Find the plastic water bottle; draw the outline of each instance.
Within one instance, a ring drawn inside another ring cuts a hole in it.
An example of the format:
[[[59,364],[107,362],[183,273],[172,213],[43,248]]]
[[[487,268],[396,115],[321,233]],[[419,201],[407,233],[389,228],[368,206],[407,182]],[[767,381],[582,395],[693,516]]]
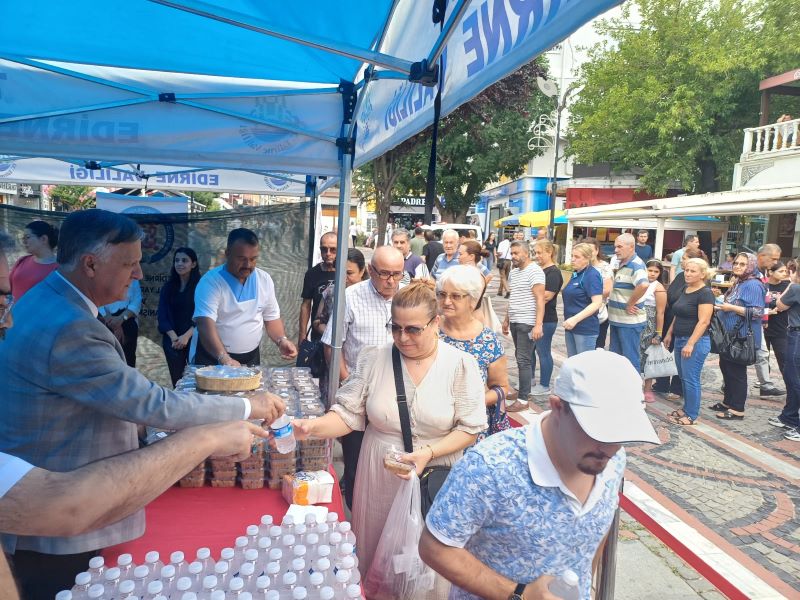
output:
[[[250,548],[245,551],[244,555],[244,559],[240,567],[248,563],[252,564],[254,568],[259,559],[259,550],[252,548]]]
[[[93,575],[89,572],[80,572],[75,577],[75,584],[71,589],[72,597],[76,599],[80,598],[84,599],[88,597],[88,591],[93,582]]]
[[[346,598],[349,599],[361,598],[361,590],[360,586],[356,585],[348,585],[346,589]]]
[[[280,600],[280,592],[277,590],[270,590],[266,592],[265,600]]]
[[[294,519],[291,515],[287,514],[283,517],[281,526],[282,530],[282,534],[285,535],[293,534],[294,530]]]
[[[269,531],[269,535],[271,542],[272,548],[280,546],[281,538],[283,534],[284,526],[273,525]],[[287,534],[289,533],[287,530]]]
[[[305,515],[304,522],[306,528],[309,533],[315,532],[318,525],[316,516],[310,513]]]
[[[99,583],[103,581],[103,572],[106,567],[104,559],[102,556],[94,556],[89,561],[89,567],[88,571],[90,574],[92,579],[92,583]]]
[[[264,575],[259,577],[256,581],[255,586],[255,591],[254,598],[257,600],[265,600],[271,582],[268,576]]]
[[[293,452],[296,446],[296,442],[293,431],[291,420],[288,415],[284,414],[276,420],[270,425],[275,441],[277,451],[282,454],[287,454]]]
[[[200,547],[196,552],[196,560],[202,564],[202,571],[206,572],[210,571],[213,567],[211,560],[211,552],[209,548],[205,547]]]
[[[296,539],[294,535],[291,534],[282,536],[282,546],[286,551],[286,553],[290,556],[292,555],[293,549],[296,543]]]
[[[117,560],[117,566],[120,570],[120,577],[123,579],[130,579],[135,566],[132,559],[132,555],[129,553],[120,554]]]
[[[244,589],[249,590],[254,587],[254,583],[257,578],[255,574],[255,567],[254,563],[246,562],[240,568],[238,576],[243,580],[244,584]]]
[[[188,565],[186,562],[184,553],[181,551],[173,551],[170,556],[170,563],[175,569],[175,577],[178,578],[182,577],[186,574]]]
[[[141,598],[146,594],[147,585],[150,581],[150,568],[146,565],[138,565],[133,571],[133,580],[135,585],[134,594]]]
[[[342,536],[342,541],[345,543],[349,543],[355,546],[356,540],[355,534],[352,531],[352,527],[351,523],[345,521],[338,524],[338,531]]]
[[[308,596],[307,591],[305,587],[299,586],[301,587],[297,587],[293,590],[292,597],[293,600],[306,600]]]
[[[300,584],[304,583],[306,568],[306,561],[302,558],[293,558],[291,569],[295,574],[297,578],[297,583]]]
[[[311,549],[311,554],[313,557],[313,550],[318,547],[319,543],[319,535],[316,533],[306,533],[305,540],[304,544]]]
[[[269,531],[273,524],[273,517],[270,515],[262,515],[260,520],[259,533],[260,536],[269,536]]]
[[[99,600],[104,596],[105,592],[105,588],[103,584],[98,583],[91,585],[88,591],[87,596],[90,600]]]
[[[330,529],[330,531],[334,531],[337,529],[339,521],[339,516],[337,512],[328,512],[326,516],[326,522]]]
[[[177,599],[181,599],[185,593],[192,591],[192,581],[190,577],[183,576],[177,579],[175,586],[175,594],[173,594]]]
[[[174,565],[170,564],[162,567],[160,573],[160,579],[164,587],[163,594],[169,597],[174,590],[176,579],[176,570]]]
[[[336,531],[334,531],[329,534],[329,539],[328,544],[331,548],[332,554],[336,555],[336,551],[338,547],[342,542],[342,534]]]
[[[238,599],[240,595],[244,590],[244,582],[242,578],[238,577],[234,577],[230,579],[228,586],[228,592],[227,597],[229,600],[234,599]]]
[[[325,581],[325,585],[329,585],[332,586],[335,582],[334,575],[330,567],[330,562],[328,558],[321,558],[316,560],[313,568],[315,572],[320,572],[323,576]]]
[[[191,591],[196,592],[200,592],[202,589],[202,583],[204,575],[204,570],[203,563],[199,561],[195,561],[190,563],[187,569],[189,578],[192,584]]]
[[[164,587],[162,582],[158,580],[154,580],[149,583],[148,582],[147,591],[145,598],[149,600],[155,600],[156,597],[162,595],[163,589]]]
[[[269,559],[270,563],[276,563],[280,566],[282,565],[283,555],[283,551],[279,548],[273,548],[269,553]]]
[[[247,591],[244,591],[239,594],[238,599],[239,600],[253,600],[253,596],[251,592]]]
[[[160,554],[156,551],[148,551],[145,556],[145,563],[150,569],[153,579],[157,578],[160,571],[164,564],[160,559]]]
[[[230,571],[230,564],[222,559],[221,561],[217,562],[214,569],[214,573],[217,579],[217,585],[221,588],[227,587],[227,583],[230,578],[229,569]]]
[[[181,595],[180,600],[198,600],[198,598],[197,593],[196,593],[192,591],[187,591],[189,592],[184,592],[182,596]]]
[[[350,571],[342,569],[336,572],[334,589],[339,597],[345,598],[350,576]]]
[[[281,569],[280,563],[276,562],[269,562],[266,567],[265,573],[272,585],[277,585],[279,580],[279,576]]]
[[[290,571],[283,575],[281,580],[280,595],[281,599],[286,600],[291,600],[293,591],[297,584],[297,577],[295,573]]]
[[[330,532],[330,528],[327,523],[321,523],[317,525],[316,532],[319,537],[319,544],[328,544],[328,537]]]
[[[210,596],[210,600],[224,600],[226,599],[226,595],[225,591],[221,589],[216,589],[218,590],[213,591]]]
[[[134,596],[135,583],[131,580],[125,580],[121,581],[118,587],[119,600],[126,600]]]
[[[314,571],[316,572],[311,573],[308,579],[308,587],[312,599],[318,599],[322,588],[324,583],[324,577],[322,573]]]
[[[548,587],[549,592],[563,600],[580,600],[579,579],[578,575],[573,570],[565,570],[559,578],[552,580]]]
[[[320,600],[333,600],[335,596],[335,592],[333,588],[329,586],[325,586],[321,588],[319,595]]]
[[[229,569],[231,568],[235,556],[235,552],[233,548],[228,547],[221,549],[220,558],[220,562],[225,561],[228,565]],[[214,566],[212,564],[209,568],[213,570]]]
[[[202,590],[198,597],[201,600],[210,600],[211,595],[217,588],[217,577],[213,575],[209,575],[204,578],[202,584]]]
[[[260,534],[258,525],[248,525],[246,529],[246,535],[249,539],[249,548],[257,548],[257,544]]]
[[[244,553],[249,548],[250,542],[249,538],[246,536],[238,536],[235,541],[234,557],[230,565],[232,573],[238,570],[238,566],[244,561]]]
[[[57,593],[55,597],[55,600],[72,600],[73,596],[72,595],[72,591],[70,590],[62,590]]]
[[[104,582],[105,592],[112,597],[116,595],[117,588],[121,580],[121,571],[119,567],[113,567],[104,571]]]

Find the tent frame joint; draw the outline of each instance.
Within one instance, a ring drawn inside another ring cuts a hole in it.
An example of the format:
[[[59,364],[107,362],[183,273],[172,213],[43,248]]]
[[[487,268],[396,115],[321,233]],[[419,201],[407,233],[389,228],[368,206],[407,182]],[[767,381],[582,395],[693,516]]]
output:
[[[340,80],[338,88],[339,93],[342,95],[343,111],[343,120],[346,125],[352,122],[357,102],[357,93],[355,84],[345,80]],[[337,139],[337,146],[339,143]]]
[[[435,64],[431,65],[426,58],[412,64],[410,73],[408,79],[410,82],[417,83],[426,87],[433,87],[437,85],[439,78],[439,65]]]
[[[171,92],[166,92],[164,93],[159,93],[158,98],[159,102],[176,103],[176,94]]]
[[[354,156],[355,152],[355,148],[356,140],[354,135],[349,137],[340,137],[336,139],[336,144],[339,149],[340,155],[347,155]]]

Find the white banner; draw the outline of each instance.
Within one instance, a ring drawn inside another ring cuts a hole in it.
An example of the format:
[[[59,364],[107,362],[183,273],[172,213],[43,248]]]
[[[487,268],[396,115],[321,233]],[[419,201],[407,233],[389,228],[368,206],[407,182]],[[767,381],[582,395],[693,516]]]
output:
[[[186,197],[162,196],[131,196],[111,193],[97,192],[96,197],[97,208],[117,213],[135,214],[174,213],[188,213],[190,199]]]

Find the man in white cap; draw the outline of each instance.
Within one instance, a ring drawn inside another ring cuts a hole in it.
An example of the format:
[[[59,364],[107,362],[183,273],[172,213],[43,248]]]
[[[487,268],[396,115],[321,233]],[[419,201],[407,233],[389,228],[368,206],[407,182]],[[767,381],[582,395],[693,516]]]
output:
[[[528,600],[557,598],[547,589],[551,581],[569,569],[578,575],[581,598],[590,598],[592,562],[611,525],[618,502],[618,493],[625,467],[624,442],[660,442],[644,410],[640,375],[626,358],[600,349],[572,356],[564,362],[549,400],[551,410],[538,415],[528,426],[495,434],[469,450],[452,470],[428,514],[419,547],[421,559],[453,583],[450,599]]]

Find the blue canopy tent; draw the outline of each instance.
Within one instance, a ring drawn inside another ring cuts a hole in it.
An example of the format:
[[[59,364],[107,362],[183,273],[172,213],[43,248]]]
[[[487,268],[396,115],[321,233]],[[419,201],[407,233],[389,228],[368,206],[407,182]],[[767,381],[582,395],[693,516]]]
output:
[[[230,169],[340,178],[340,224],[348,221],[351,167],[366,163],[428,126],[433,120],[436,85],[440,80],[442,116],[561,40],[588,20],[621,2],[617,0],[336,0],[288,3],[247,0],[110,0],[100,3],[84,0],[32,0],[4,5],[4,32],[0,39],[0,153],[109,166],[143,163],[200,169]],[[337,309],[334,315],[333,370],[337,373],[342,323]],[[337,285],[337,306],[343,306],[344,285]],[[340,247],[345,247],[347,227],[339,227]],[[344,282],[344,266],[339,263],[335,280]]]

